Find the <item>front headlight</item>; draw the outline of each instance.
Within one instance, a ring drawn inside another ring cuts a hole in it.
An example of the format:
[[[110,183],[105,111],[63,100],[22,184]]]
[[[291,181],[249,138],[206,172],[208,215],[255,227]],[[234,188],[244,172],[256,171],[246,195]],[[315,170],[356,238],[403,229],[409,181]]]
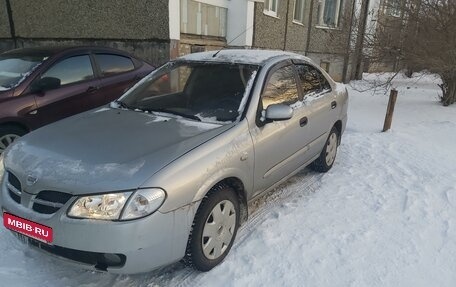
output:
[[[155,188],[149,189],[141,189],[134,192],[128,192],[114,193],[81,197],[77,199],[68,212],[68,216],[79,218],[107,220],[130,220],[146,216],[156,211],[162,204],[166,196],[165,192],[163,190]]]
[[[166,197],[165,192],[161,189],[154,188],[152,189],[144,189],[138,190],[130,196],[130,198],[121,216],[121,220],[126,220],[139,218],[144,217],[154,212],[161,206],[164,201]]]

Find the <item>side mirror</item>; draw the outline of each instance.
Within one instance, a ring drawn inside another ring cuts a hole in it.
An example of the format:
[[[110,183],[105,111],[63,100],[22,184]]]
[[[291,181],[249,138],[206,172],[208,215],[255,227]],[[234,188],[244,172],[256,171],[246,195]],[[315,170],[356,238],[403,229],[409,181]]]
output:
[[[31,91],[36,93],[37,92],[43,92],[54,89],[60,88],[61,84],[61,83],[60,79],[52,77],[44,77],[34,82],[31,87]]]
[[[267,107],[265,115],[266,120],[273,121],[279,121],[291,119],[293,115],[293,110],[290,106],[283,104],[272,104]]]

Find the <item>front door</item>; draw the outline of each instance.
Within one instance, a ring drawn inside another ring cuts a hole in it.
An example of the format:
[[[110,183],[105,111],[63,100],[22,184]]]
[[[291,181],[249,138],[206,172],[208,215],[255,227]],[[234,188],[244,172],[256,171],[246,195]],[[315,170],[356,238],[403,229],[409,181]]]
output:
[[[259,194],[293,172],[305,163],[307,157],[308,145],[311,139],[309,135],[308,115],[309,111],[308,107],[301,102],[301,94],[298,90],[297,75],[293,64],[287,62],[275,67],[270,71],[263,89],[259,105],[259,109],[264,111],[270,104],[283,104],[290,105],[293,109],[294,114],[292,118],[284,121],[268,122],[263,119],[259,120],[256,127],[251,132],[255,148],[254,195]]]
[[[55,89],[39,92],[34,94],[37,106],[37,110],[33,112],[35,120],[38,126],[44,125],[61,119],[87,110],[91,108],[91,97],[98,92],[99,80],[95,77],[91,62],[90,55],[78,55],[61,60],[52,66],[36,80],[48,77],[56,78],[60,80],[60,87]]]

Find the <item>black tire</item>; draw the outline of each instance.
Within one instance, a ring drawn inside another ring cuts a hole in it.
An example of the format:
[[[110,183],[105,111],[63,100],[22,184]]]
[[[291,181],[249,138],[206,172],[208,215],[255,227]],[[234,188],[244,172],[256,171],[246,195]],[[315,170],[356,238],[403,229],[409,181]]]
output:
[[[334,164],[337,153],[337,149],[339,141],[339,133],[336,127],[333,127],[331,130],[324,147],[319,156],[315,161],[311,163],[310,168],[315,171],[320,172],[326,172],[330,170]],[[328,163],[327,160],[327,156],[330,151],[328,150],[330,147],[330,139],[335,136],[332,135],[335,135],[336,143],[335,147],[333,160]]]
[[[4,149],[10,144],[8,139],[4,138],[5,136],[9,135],[13,135],[19,137],[24,136],[27,132],[27,131],[19,127],[12,125],[2,125],[4,126],[0,126],[0,154],[2,154]]]
[[[211,270],[223,260],[229,252],[235,239],[239,225],[240,209],[237,196],[234,190],[230,187],[222,185],[214,188],[203,200],[195,216],[191,231],[187,245],[186,255],[184,261],[187,265],[204,272]],[[215,207],[225,201],[231,202],[234,208],[235,214],[235,223],[232,233],[231,242],[227,245],[225,245],[226,248],[220,256],[214,259],[211,259],[206,256],[203,250],[203,232],[206,222],[210,222],[210,215]]]

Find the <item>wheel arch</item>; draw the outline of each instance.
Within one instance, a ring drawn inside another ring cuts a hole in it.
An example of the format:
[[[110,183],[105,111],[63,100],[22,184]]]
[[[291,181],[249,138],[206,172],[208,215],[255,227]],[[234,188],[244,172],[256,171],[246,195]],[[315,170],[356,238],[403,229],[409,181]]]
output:
[[[238,199],[240,211],[239,226],[248,219],[248,212],[246,195],[244,187],[242,180],[237,177],[231,176],[220,180],[210,188],[198,203],[192,222],[191,227],[188,234],[186,247],[185,251],[185,255],[182,259],[182,261],[185,265],[195,267],[195,263],[191,256],[192,252],[192,243],[193,233],[195,226],[197,217],[200,212],[202,212],[201,208],[205,199],[211,196],[211,195],[228,187],[233,189]]]
[[[0,123],[0,127],[13,127],[18,128],[23,130],[27,133],[30,132],[30,128],[26,125],[23,123],[16,121],[5,121],[7,122],[2,122]]]
[[[239,201],[240,209],[240,222],[241,224],[248,220],[248,209],[247,196],[245,188],[243,183],[240,178],[234,177],[224,178],[221,182],[218,183],[223,184],[225,184],[232,188],[233,188],[237,195]]]
[[[234,190],[237,196],[240,208],[240,224],[244,223],[248,218],[248,212],[247,197],[245,188],[242,180],[234,176],[230,176],[232,177],[227,177],[219,181],[210,188],[203,197],[203,200],[210,193],[220,189],[220,188],[228,186]]]
[[[338,132],[338,144],[339,146],[341,142],[342,130],[343,127],[342,122],[343,121],[339,120],[338,121],[337,120],[333,126],[334,127],[335,127]]]
[[[194,202],[199,201],[195,214],[196,216],[196,213],[200,207],[201,203],[204,199],[206,197],[211,193],[215,192],[220,189],[227,186],[233,189],[237,196],[240,208],[240,224],[244,223],[248,218],[248,206],[247,193],[244,182],[240,178],[236,176],[228,176],[217,180],[207,186],[211,187],[204,189],[204,191],[195,196]]]

